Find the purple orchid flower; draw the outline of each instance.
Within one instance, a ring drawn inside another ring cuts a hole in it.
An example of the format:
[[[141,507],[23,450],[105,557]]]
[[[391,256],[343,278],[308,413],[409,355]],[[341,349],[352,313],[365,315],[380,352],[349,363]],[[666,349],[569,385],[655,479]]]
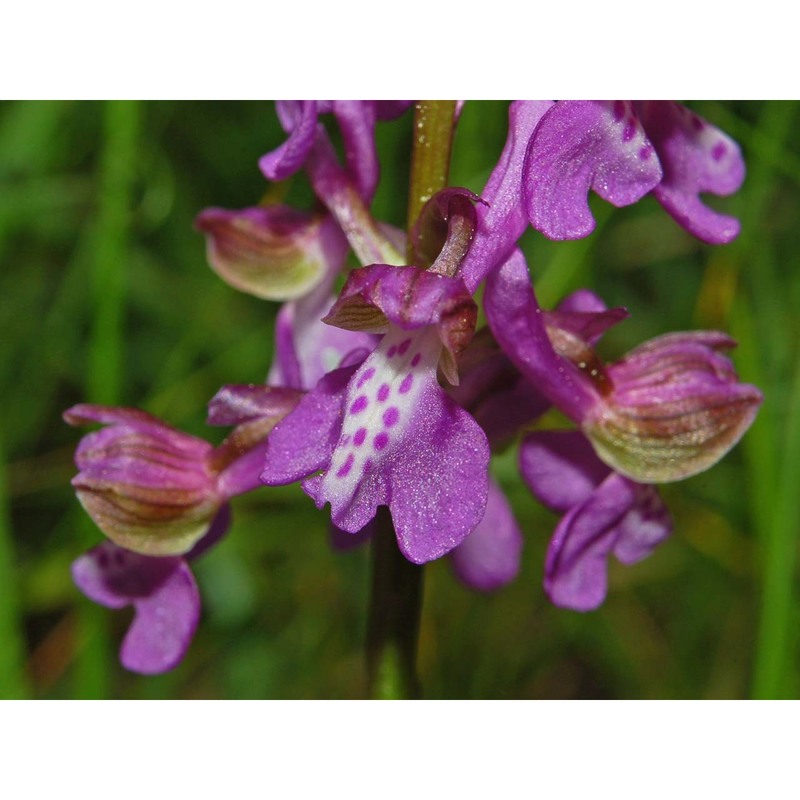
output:
[[[473,196],[464,190],[449,190],[448,196],[430,201],[430,213],[446,215],[449,234],[430,269],[375,264],[352,272],[326,321],[343,328],[384,334],[376,348],[362,363],[326,374],[271,434],[262,479],[266,484],[283,484],[303,479],[303,487],[320,508],[330,501],[334,525],[355,535],[372,520],[380,504],[390,507],[401,551],[415,564],[433,560],[452,550],[477,526],[484,514],[488,489],[489,442],[478,424],[439,385],[436,372],[440,369],[452,384],[459,380],[455,361],[472,337],[478,309],[460,278],[454,276],[471,240],[464,228],[474,223]],[[459,201],[466,196],[471,200],[469,210]],[[416,234],[431,230],[423,224]]]
[[[521,473],[539,500],[563,516],[552,539],[545,568],[545,590],[556,605],[586,611],[601,605],[606,593],[607,556],[614,554],[622,563],[634,563],[649,554],[672,530],[669,514],[652,483],[679,480],[709,468],[733,446],[751,424],[763,397],[756,388],[739,382],[729,360],[719,352],[734,345],[726,335],[715,332],[669,334],[646,343],[615,364],[604,365],[593,349],[603,332],[627,316],[623,309],[607,309],[598,296],[584,290],[573,294],[553,312],[542,312],[536,301],[523,257],[517,250],[510,260],[488,278],[485,305],[489,325],[511,361],[548,399],[581,426],[582,431],[544,431],[527,435],[520,449]]]
[[[745,170],[739,147],[733,140],[685,107],[670,101],[561,101],[548,110],[530,137],[523,172],[524,205],[532,225],[551,239],[575,239],[590,235],[595,224],[586,199],[590,188],[617,207],[632,204],[651,191],[668,213],[685,229],[708,244],[728,243],[739,234],[739,221],[706,207],[699,198],[701,191],[728,196],[741,186]]]
[[[237,426],[217,449],[202,440],[178,431],[143,411],[81,404],[65,412],[65,419],[73,426],[97,421],[109,427],[84,436],[75,454],[80,473],[72,481],[83,506],[109,539],[75,560],[72,571],[75,584],[90,599],[109,608],[135,607],[135,618],[121,646],[120,659],[127,669],[149,675],[172,669],[185,656],[200,615],[200,597],[189,564],[223,537],[230,524],[229,498],[262,486],[258,479],[268,431],[299,401],[299,392],[265,387],[225,386],[209,404],[209,424]]]
[[[632,564],[643,559],[672,532],[672,519],[655,486],[635,482],[613,471],[598,458],[587,438],[577,431],[541,431],[527,435],[520,448],[520,467],[522,475],[536,497],[546,506],[563,515],[552,537],[546,558],[544,588],[552,602],[558,606],[580,611],[594,610],[603,603],[607,591],[607,560],[612,553],[623,564]]]
[[[593,338],[626,315],[622,309],[587,312],[540,312],[523,257],[519,251],[488,279],[484,303],[490,328],[510,359],[546,397],[583,428],[602,460],[626,476],[645,483],[674,481],[694,475],[712,466],[738,442],[753,420],[763,398],[758,388],[739,382],[730,360],[720,352],[736,344],[722,332],[671,333],[644,344],[615,364],[605,366],[593,351]]]

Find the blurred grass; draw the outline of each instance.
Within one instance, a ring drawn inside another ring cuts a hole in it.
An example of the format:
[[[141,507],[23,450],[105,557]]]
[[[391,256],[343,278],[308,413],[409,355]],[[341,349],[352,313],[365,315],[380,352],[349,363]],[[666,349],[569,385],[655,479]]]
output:
[[[257,202],[266,189],[255,162],[283,137],[268,103],[149,103],[132,106],[96,103],[43,102],[0,104],[0,287],[2,442],[5,479],[0,485],[0,697],[359,697],[363,691],[362,647],[369,579],[367,552],[331,553],[324,520],[298,487],[260,490],[236,501],[233,533],[195,568],[204,598],[204,619],[186,661],[170,675],[144,679],[121,670],[114,656],[130,614],[97,609],[76,592],[69,578],[70,561],[99,537],[69,489],[72,452],[80,434],[61,423],[60,412],[76,402],[101,399],[144,408],[191,432],[215,440],[221,434],[204,426],[205,404],[222,383],[263,381],[269,363],[276,306],[241,295],[220,282],[206,266],[203,240],[192,228],[193,217],[205,206],[239,207]],[[612,305],[627,305],[633,316],[607,336],[603,351],[610,359],[664,331],[708,327],[728,329],[742,342],[734,357],[743,380],[759,384],[767,397],[758,420],[741,445],[713,470],[664,490],[676,521],[675,535],[650,558],[633,567],[612,566],[609,599],[600,611],[582,615],[551,608],[541,591],[542,561],[555,517],[535,504],[516,474],[514,451],[505,452],[494,465],[527,535],[522,574],[513,585],[491,597],[475,596],[456,583],[445,560],[428,567],[420,655],[421,674],[427,697],[563,697],[697,698],[798,696],[796,569],[800,456],[799,278],[800,146],[791,133],[799,111],[796,103],[693,103],[694,108],[739,140],[748,161],[748,178],[738,196],[709,201],[741,218],[744,232],[733,245],[705,247],[681,231],[652,199],[620,211],[593,200],[599,231],[584,242],[554,243],[529,233],[523,243],[545,306],[582,284],[592,285]],[[506,110],[502,102],[466,105],[454,147],[453,182],[479,191],[505,141]],[[382,125],[379,140],[385,168],[375,207],[380,217],[401,226],[404,221],[410,119]],[[309,192],[298,180],[289,189],[289,202],[309,202]]]

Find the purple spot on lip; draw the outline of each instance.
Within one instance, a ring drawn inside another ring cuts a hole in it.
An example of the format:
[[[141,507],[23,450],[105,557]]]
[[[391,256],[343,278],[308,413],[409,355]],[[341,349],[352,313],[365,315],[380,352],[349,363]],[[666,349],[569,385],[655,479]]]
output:
[[[636,132],[635,124],[631,123],[628,123],[625,128],[623,134],[623,141],[628,142],[633,138]]]
[[[727,149],[723,142],[718,142],[713,148],[711,153],[712,157],[715,161],[720,161],[725,154]]]
[[[639,156],[641,160],[645,160],[649,159],[652,153],[652,148],[649,146],[643,146],[639,152]]]
[[[372,378],[375,373],[375,368],[371,367],[360,377],[357,383],[357,388],[361,388],[365,384]]]
[[[390,386],[384,382],[379,389],[377,396],[378,401],[383,402],[387,399],[390,393]]]
[[[398,422],[399,418],[399,412],[398,408],[394,407],[390,407],[383,415],[383,420],[384,424],[388,427],[392,427]]]
[[[397,346],[393,345],[388,349],[387,356],[387,357],[391,358],[395,355],[397,351]]]
[[[365,474],[369,472],[373,465],[372,459],[367,459],[364,465],[363,472]]]
[[[382,451],[388,445],[389,441],[389,437],[387,433],[381,431],[375,438],[373,443],[375,450]]]
[[[339,469],[336,473],[336,477],[342,478],[346,476],[350,471],[353,465],[354,461],[354,456],[351,452],[347,458],[345,462]]]
[[[350,413],[355,414],[360,412],[367,408],[368,404],[368,400],[366,396],[360,395],[352,404],[350,409]]]
[[[337,446],[342,447],[346,446],[349,442],[350,438],[349,434],[342,434],[338,442]]]
[[[407,339],[399,345],[398,353],[403,356],[410,346],[411,342],[411,339]]]
[[[411,388],[413,381],[413,375],[409,373],[403,380],[399,388],[399,393],[404,394],[408,392]]]
[[[417,353],[413,358],[411,362],[411,367],[416,367],[419,363],[421,359],[421,353]]]
[[[365,440],[367,433],[366,428],[362,427],[355,432],[353,441],[356,446],[361,446]]]

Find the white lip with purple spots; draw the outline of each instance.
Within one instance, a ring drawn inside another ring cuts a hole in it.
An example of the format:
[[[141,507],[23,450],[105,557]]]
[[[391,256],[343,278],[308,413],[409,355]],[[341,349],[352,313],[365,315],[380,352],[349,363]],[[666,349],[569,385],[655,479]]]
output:
[[[425,385],[436,378],[436,371],[442,347],[435,328],[410,333],[392,325],[376,349],[357,371],[349,383],[341,435],[322,483],[322,496],[330,501],[334,514],[351,500],[361,480],[377,465],[391,455],[399,442],[404,438]]]

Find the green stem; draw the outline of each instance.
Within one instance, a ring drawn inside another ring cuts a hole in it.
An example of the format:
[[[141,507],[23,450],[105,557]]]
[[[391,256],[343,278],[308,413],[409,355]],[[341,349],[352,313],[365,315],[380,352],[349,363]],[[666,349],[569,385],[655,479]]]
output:
[[[456,101],[420,101],[415,105],[414,135],[408,209],[408,228],[410,232],[423,207],[434,194],[447,186],[455,119]],[[413,253],[409,252],[409,262],[414,263]],[[409,249],[413,246],[409,240]]]
[[[421,691],[416,672],[417,643],[422,603],[423,568],[408,561],[399,551],[391,518],[387,508],[381,506],[376,517],[376,532],[372,545],[372,592],[367,637],[367,665],[370,697],[376,699],[411,699],[420,697]]]
[[[408,561],[399,550],[389,510],[382,506],[376,518],[377,529],[372,546],[372,584],[367,639],[367,668],[369,697],[376,699],[413,699],[421,696],[421,688],[416,672],[416,659],[423,591],[423,568]],[[447,185],[455,115],[455,101],[421,101],[416,107],[408,212],[408,229],[412,227],[425,203],[438,191]],[[413,250],[409,243],[409,263],[415,262]]]

